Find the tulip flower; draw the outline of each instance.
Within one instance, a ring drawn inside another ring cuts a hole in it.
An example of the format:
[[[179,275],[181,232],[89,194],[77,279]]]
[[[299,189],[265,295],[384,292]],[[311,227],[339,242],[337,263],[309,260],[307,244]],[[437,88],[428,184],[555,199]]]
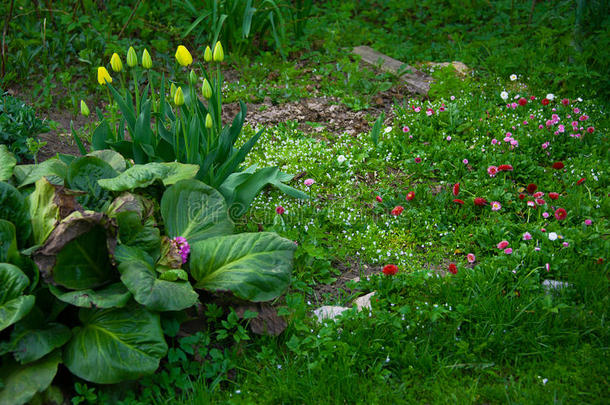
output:
[[[142,56],[142,65],[144,68],[149,69],[152,67],[152,60],[150,55],[146,48],[144,50]]]
[[[176,105],[176,106],[180,106],[184,104],[184,98],[183,93],[181,87],[178,87],[175,92],[175,94],[173,98]]]
[[[206,46],[206,48],[204,52],[204,60],[207,62],[213,61],[212,60],[213,57],[211,48],[208,46]]]
[[[176,87],[174,83],[171,83],[170,88],[170,97],[173,98],[174,98],[176,91]]]
[[[90,111],[84,100],[81,100],[80,103],[81,114],[86,117],[87,117],[90,115]]]
[[[219,40],[214,47],[213,56],[213,60],[216,62],[222,62],[224,59],[224,54],[222,46]]]
[[[115,51],[111,57],[110,63],[113,70],[113,71],[117,72],[121,72],[123,68],[123,66],[120,58],[118,54]]]
[[[112,79],[105,67],[101,66],[99,68],[98,66],[97,78],[98,82],[100,85],[104,85],[107,83],[112,83]]]
[[[212,89],[207,79],[204,79],[202,87],[202,93],[204,98],[209,99],[212,97]]]
[[[128,67],[134,67],[138,65],[137,57],[136,53],[133,47],[130,46],[128,50],[126,59]]]
[[[175,55],[176,59],[181,66],[186,66],[190,65],[193,61],[192,57],[190,53],[187,49],[187,48],[182,45],[178,46],[178,47]]]
[[[189,74],[189,82],[193,85],[195,85],[196,84],[198,79],[196,74],[192,69]]]
[[[213,123],[211,115],[209,113],[206,115],[205,124],[206,128],[211,129],[213,125]]]

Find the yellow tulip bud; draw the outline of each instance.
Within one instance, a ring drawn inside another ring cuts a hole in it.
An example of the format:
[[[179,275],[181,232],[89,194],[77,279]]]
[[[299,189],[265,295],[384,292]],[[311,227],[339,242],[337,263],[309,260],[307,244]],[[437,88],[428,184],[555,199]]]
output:
[[[100,66],[99,68],[98,66],[97,78],[98,82],[100,85],[104,85],[107,83],[112,83],[112,79],[105,67]]]
[[[120,58],[118,54],[117,53],[113,53],[113,55],[111,57],[110,63],[113,70],[113,71],[117,72],[121,72],[123,68],[123,66]]]
[[[133,67],[137,66],[138,61],[137,60],[137,56],[135,51],[133,47],[130,46],[128,50],[126,59],[128,67]]]
[[[212,97],[212,89],[207,79],[204,79],[202,87],[202,93],[204,98],[209,99]]]
[[[176,91],[176,87],[174,83],[171,83],[170,88],[170,97],[173,98],[174,98]]]
[[[187,48],[182,45],[178,46],[178,47],[175,55],[176,59],[181,66],[186,66],[190,65],[193,61],[192,57],[190,53],[187,49]]]
[[[184,104],[184,98],[183,93],[181,87],[178,87],[175,92],[174,99],[174,103],[178,106],[180,106]]]
[[[81,100],[80,103],[81,114],[86,117],[87,117],[90,115],[90,111],[84,100]]]
[[[206,48],[204,52],[204,59],[207,63],[208,62],[212,61],[212,57],[213,59],[211,48],[208,46],[206,46]]]
[[[142,65],[144,68],[149,69],[152,67],[152,60],[150,55],[146,48],[144,50],[142,56]]]
[[[213,56],[213,60],[216,62],[222,62],[224,59],[224,54],[222,46],[219,40],[214,47]]]
[[[211,115],[208,113],[206,116],[205,124],[206,128],[211,129],[213,125],[213,121]]]

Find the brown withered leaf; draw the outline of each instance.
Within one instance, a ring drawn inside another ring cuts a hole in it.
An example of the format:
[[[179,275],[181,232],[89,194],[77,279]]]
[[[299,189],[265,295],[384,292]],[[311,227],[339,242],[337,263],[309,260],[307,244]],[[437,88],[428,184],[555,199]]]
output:
[[[274,307],[266,303],[253,303],[251,304],[245,304],[240,306],[235,309],[236,314],[241,318],[243,317],[246,311],[256,312],[258,315],[254,318],[250,319],[250,328],[254,334],[263,335],[277,336],[283,332],[286,328],[287,324],[284,318],[278,315]]]
[[[63,186],[53,185],[55,189],[55,193],[53,198],[53,202],[59,209],[59,214],[60,220],[64,219],[70,214],[75,211],[82,211],[83,209],[81,205],[75,200],[77,196],[86,194],[86,192],[75,190],[70,190]]]

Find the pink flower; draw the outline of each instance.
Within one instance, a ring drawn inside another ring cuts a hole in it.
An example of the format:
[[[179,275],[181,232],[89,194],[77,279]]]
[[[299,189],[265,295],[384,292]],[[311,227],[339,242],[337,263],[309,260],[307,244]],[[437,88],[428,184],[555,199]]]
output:
[[[535,199],[536,204],[541,206],[546,204],[545,200],[543,199]],[[543,215],[544,217],[544,214]]]
[[[498,169],[497,167],[492,165],[488,167],[487,171],[490,177],[495,177],[498,171]]]
[[[588,226],[592,225],[592,220],[590,219],[586,219],[584,222],[586,226]]]
[[[451,141],[452,137],[448,135],[446,138],[447,141]]]
[[[533,207],[531,208],[535,207],[535,205],[534,201],[527,201],[527,206],[529,207]]]
[[[497,248],[501,250],[502,250],[508,247],[509,246],[509,242],[505,240],[503,240],[497,244]]]
[[[580,122],[581,121],[585,121],[588,120],[589,116],[585,115],[583,115],[579,117]]]
[[[504,253],[507,254],[512,254],[513,250],[513,249],[509,247],[509,248],[504,249]]]
[[[544,127],[542,124],[539,124],[538,128],[541,129],[545,128]]]
[[[543,212],[542,216],[544,217],[542,218],[546,218],[545,219],[549,217],[549,213],[547,212]]]
[[[547,272],[551,271],[550,270],[550,264],[548,263],[546,263],[545,266]]]
[[[421,111],[421,108],[419,107],[415,107],[414,109],[414,113],[415,112],[417,113]]]
[[[311,178],[307,178],[309,179],[304,180],[304,185],[308,187],[314,184],[315,182],[315,180]]]
[[[406,133],[410,131],[410,128],[407,126],[403,126],[402,131],[403,129],[403,133]]]
[[[474,263],[476,259],[475,255],[473,253],[469,253],[468,255],[467,253],[467,259],[469,263]]]
[[[528,232],[525,232],[523,235],[523,240],[530,240],[532,239],[532,235]]]
[[[453,100],[451,101],[455,100],[455,96],[451,95],[453,96],[450,96],[450,100]]]
[[[559,133],[563,133],[565,132],[565,128],[564,125],[559,125],[558,127],[558,131]]]
[[[498,144],[498,143],[497,139],[493,138],[491,141],[492,144],[494,145]]]
[[[546,142],[541,145],[542,149],[547,149],[550,143],[548,141]]]
[[[563,242],[563,246],[565,247],[569,247],[569,243],[567,242]]]
[[[381,203],[383,200],[381,196],[377,195],[376,198],[377,201]]]
[[[414,159],[415,163],[419,163],[423,160],[419,157],[417,157]]]
[[[282,215],[285,211],[284,207],[283,207],[280,205],[281,206],[277,206],[275,210],[278,215]]]
[[[463,164],[467,165],[469,163],[468,159],[463,159],[462,162]]]
[[[494,201],[491,203],[492,211],[499,211],[501,209],[501,205],[500,202],[496,201]]]
[[[444,112],[445,111],[445,107],[443,106],[442,105],[439,109],[439,112]]]
[[[591,126],[587,128],[587,132],[591,134],[593,133],[595,129],[593,129],[595,128]]]
[[[580,109],[579,108],[575,108],[574,107],[573,112],[576,114],[580,113]]]
[[[181,257],[182,261],[182,263],[186,263],[187,259],[188,261],[188,256],[190,252],[190,246],[186,239],[183,237],[179,236],[172,239],[172,243],[177,250]]]
[[[434,114],[434,110],[430,108],[429,107],[426,111],[426,115],[429,116],[430,116]]]

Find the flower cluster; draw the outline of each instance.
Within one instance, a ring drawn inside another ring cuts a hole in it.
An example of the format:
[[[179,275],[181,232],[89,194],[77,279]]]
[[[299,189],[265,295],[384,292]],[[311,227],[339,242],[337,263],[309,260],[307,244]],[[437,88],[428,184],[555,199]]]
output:
[[[186,239],[183,237],[179,236],[172,239],[172,243],[177,250],[180,255],[182,259],[182,263],[186,263],[186,260],[187,262],[190,251],[190,246]]]

